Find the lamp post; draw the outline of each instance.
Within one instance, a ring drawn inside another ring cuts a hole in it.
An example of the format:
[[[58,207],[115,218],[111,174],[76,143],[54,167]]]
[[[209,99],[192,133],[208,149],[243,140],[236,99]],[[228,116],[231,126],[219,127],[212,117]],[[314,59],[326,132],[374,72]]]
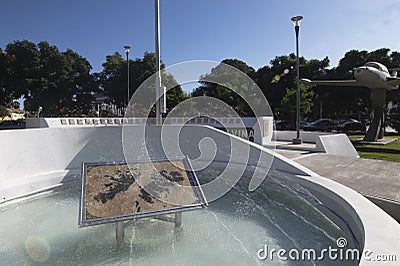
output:
[[[297,133],[296,138],[293,139],[293,144],[301,144],[302,142],[301,138],[300,137],[300,99],[299,68],[299,39],[300,21],[304,18],[301,16],[297,16],[290,18],[293,22],[295,27],[296,39],[296,47],[297,69],[296,86],[297,84],[296,97],[296,129]]]
[[[127,108],[128,108],[130,96],[130,85],[129,68],[129,56],[130,48],[132,48],[128,45],[125,45],[124,47],[125,49],[127,61]]]
[[[160,19],[159,4],[159,0],[155,0],[154,4],[155,12],[155,39],[156,61],[156,87],[156,105],[156,125],[162,125],[161,106],[160,92],[161,86],[161,72],[160,74],[161,69],[160,48]]]
[[[40,117],[40,113],[41,113],[43,109],[42,106],[39,106],[38,108],[37,117],[39,118]]]

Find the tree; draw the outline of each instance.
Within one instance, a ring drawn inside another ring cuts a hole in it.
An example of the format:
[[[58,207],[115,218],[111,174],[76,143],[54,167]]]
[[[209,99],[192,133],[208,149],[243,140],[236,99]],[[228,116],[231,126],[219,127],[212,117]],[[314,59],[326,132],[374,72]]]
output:
[[[16,41],[12,43],[7,44],[5,51],[6,51],[7,65],[7,72],[5,88],[10,96],[11,100],[17,99],[30,93],[30,87],[34,82],[37,78],[37,72],[39,65],[39,52],[35,43],[25,40],[23,41]]]
[[[296,70],[295,68],[297,59],[294,53],[287,56],[277,56],[270,62],[271,66],[265,66],[257,70],[257,75],[256,79],[257,83],[267,98],[270,105],[275,114],[279,113],[279,117],[287,119],[291,121],[293,118],[293,113],[292,106],[296,101],[291,101],[292,94],[294,89],[287,89],[296,87]],[[312,79],[321,79],[326,75],[329,64],[328,56],[321,60],[315,59],[307,60],[303,57],[299,57],[300,69],[300,73],[301,77],[306,77]],[[311,98],[314,101],[313,97],[314,93],[302,90],[303,95]],[[304,109],[302,113],[303,115],[305,110],[309,115],[308,107]],[[315,104],[310,103],[310,108]],[[311,99],[306,98],[306,102]],[[281,106],[284,105],[292,105],[290,106]]]
[[[96,92],[98,89],[94,77],[90,74],[91,66],[87,60],[75,52],[70,49],[65,50],[62,54],[66,62],[65,66],[66,78],[64,85],[65,96],[62,102],[63,104],[62,109],[65,114],[72,114],[77,115],[88,114],[91,107],[91,103],[93,99],[93,95],[92,92]]]
[[[6,53],[5,54],[1,48],[0,49],[0,106],[7,106],[12,102],[13,96],[12,92],[8,89],[8,85],[10,78],[9,76],[8,61]]]
[[[69,49],[64,52],[60,52],[56,46],[52,46],[45,42],[40,42],[38,46],[40,54],[39,58],[40,66],[37,72],[37,79],[33,82],[28,95],[26,97],[25,105],[31,110],[37,110],[41,105],[43,108],[43,114],[47,116],[77,116],[88,113],[90,109],[92,98],[92,92],[96,90],[94,87],[93,76],[89,73],[91,69],[90,63],[84,58],[75,52]]]
[[[1,120],[6,116],[10,115],[9,114],[9,113],[6,107],[5,106],[1,106],[0,104],[0,116]]]
[[[296,102],[297,88],[286,88],[286,95],[282,98],[280,107],[277,109],[280,113],[280,118],[290,121],[292,126],[294,127],[296,119]],[[310,114],[312,110],[313,104],[313,100],[314,92],[304,84],[300,84],[300,114],[303,116]]]
[[[96,90],[92,75],[90,73],[91,67],[88,61],[76,53],[71,50],[60,52],[56,46],[52,46],[46,42],[41,42],[37,45],[31,42],[26,40],[22,41],[16,41],[8,44],[4,53],[0,51],[0,68],[3,75],[0,76],[0,87],[1,105],[11,105],[13,101],[21,97],[25,98],[25,110],[36,111],[40,105],[43,107],[43,114],[47,116],[68,116],[86,114],[89,110],[92,99],[92,91]]]
[[[65,97],[64,86],[66,72],[64,70],[65,61],[61,53],[56,46],[51,46],[46,42],[42,42],[38,44],[39,62],[39,66],[36,72],[36,77],[29,88],[28,92],[25,96],[25,100],[24,104],[28,110],[37,111],[40,105],[43,109],[42,114],[48,116],[57,116],[63,114],[63,113],[60,109],[61,98]]]
[[[295,75],[293,71],[296,64],[296,57],[293,53],[288,56],[277,56],[272,60],[270,62],[270,66],[266,66],[261,68],[257,71],[257,76],[256,81],[266,97],[273,111],[277,113],[277,108],[279,108],[282,99],[286,93],[286,89],[294,86],[295,79]]]
[[[251,96],[256,94],[254,84],[249,83],[249,80],[244,80],[244,75],[239,73],[241,72],[245,74],[250,78],[255,79],[256,71],[244,62],[236,59],[225,59],[217,66],[211,70],[211,73],[207,74],[200,78],[201,85],[192,92],[192,95],[196,97],[203,96],[213,97],[222,101],[233,108],[239,116],[254,116],[254,112],[249,105],[243,98],[244,95]],[[227,67],[227,65],[231,66],[234,68]],[[216,82],[209,82],[214,81]]]
[[[16,109],[20,109],[20,103],[18,101],[14,101],[12,104],[12,108]]]
[[[101,85],[106,95],[112,98],[117,105],[122,106],[127,102],[126,95],[126,90],[127,78],[126,71],[127,67],[126,63],[120,54],[117,52],[112,55],[106,55],[106,62],[102,64],[103,68],[101,75]],[[131,65],[131,60],[129,64]]]
[[[111,55],[106,56],[106,61],[103,65],[103,69],[100,74],[101,86],[107,96],[113,99],[114,104],[120,107],[126,106],[127,98],[127,63],[118,52]],[[156,72],[156,58],[154,53],[145,52],[143,58],[138,58],[134,60],[129,60],[129,67],[130,99],[138,87]],[[171,86],[174,88],[167,92],[167,108],[171,109],[180,102],[185,99],[185,95],[182,89],[175,80],[174,77],[162,70],[161,75],[162,85],[169,87]],[[161,69],[165,68],[165,66],[162,62]]]

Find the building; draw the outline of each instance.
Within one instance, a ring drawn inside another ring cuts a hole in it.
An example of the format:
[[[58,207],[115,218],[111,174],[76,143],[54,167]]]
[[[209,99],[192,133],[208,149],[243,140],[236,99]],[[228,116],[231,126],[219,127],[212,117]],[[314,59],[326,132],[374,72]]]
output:
[[[18,108],[7,108],[9,115],[2,117],[0,117],[0,121],[15,120],[25,119],[25,111]]]

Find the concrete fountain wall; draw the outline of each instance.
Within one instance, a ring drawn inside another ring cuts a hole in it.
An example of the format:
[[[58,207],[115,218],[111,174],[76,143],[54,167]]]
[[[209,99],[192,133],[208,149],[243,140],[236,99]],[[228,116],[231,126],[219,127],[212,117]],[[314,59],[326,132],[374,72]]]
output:
[[[74,127],[43,128],[20,130],[7,130],[0,132],[3,151],[0,155],[0,202],[4,202],[15,198],[20,197],[58,185],[64,182],[80,180],[82,162],[111,161],[125,161],[122,146],[122,127],[118,126],[100,127],[91,127],[78,126]],[[361,248],[372,250],[376,254],[397,254],[400,249],[400,227],[397,222],[368,200],[354,191],[337,183],[321,177],[307,169],[283,157],[276,154],[271,150],[208,126],[192,126],[186,128],[186,133],[195,138],[208,137],[217,143],[230,140],[233,146],[249,147],[260,152],[256,157],[249,160],[256,162],[261,156],[262,160],[271,160],[271,168],[297,176],[296,180],[315,194],[324,204],[331,213],[330,217],[338,224],[347,227],[352,231]],[[160,127],[148,126],[148,132],[152,132],[156,135],[160,134]],[[363,257],[360,264],[375,264]],[[244,163],[239,158],[235,163]]]

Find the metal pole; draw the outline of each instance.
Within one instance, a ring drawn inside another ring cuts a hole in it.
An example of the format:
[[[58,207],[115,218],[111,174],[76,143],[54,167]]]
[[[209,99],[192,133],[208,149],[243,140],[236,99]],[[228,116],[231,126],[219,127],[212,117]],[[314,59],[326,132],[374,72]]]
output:
[[[156,96],[156,125],[161,125],[162,123],[162,119],[160,107],[160,103],[161,99],[160,98],[161,76],[160,69],[161,65],[160,56],[160,25],[159,4],[159,0],[155,0],[155,37],[156,59]]]
[[[125,45],[124,47],[126,52],[127,66],[127,103],[126,107],[128,108],[130,97],[130,84],[129,67],[129,52],[131,47],[129,45]]]
[[[296,40],[296,55],[297,67],[296,88],[297,86],[296,93],[296,137],[297,138],[293,139],[293,144],[300,144],[303,142],[300,138],[300,87],[299,78],[300,74],[299,57],[299,37],[300,21],[304,18],[301,16],[297,16],[290,19],[294,22],[295,26]]]
[[[297,87],[296,102],[296,108],[297,116],[296,121],[297,139],[300,139],[300,96],[299,76],[299,33],[299,28],[301,28],[297,25],[296,27],[295,25],[296,37],[296,47],[297,67],[297,72],[296,83]]]
[[[177,212],[176,214],[175,212],[175,217],[174,221],[175,223],[175,227],[181,227],[182,225],[182,216],[180,215],[183,215],[179,212]]]
[[[129,64],[129,51],[128,49],[126,53],[127,61],[127,108],[128,108],[130,97],[130,81]]]
[[[125,235],[125,227],[124,222],[117,222],[116,225],[116,239],[120,241],[124,239]]]
[[[320,100],[320,119],[322,119],[323,115],[323,109],[322,104],[322,100]]]

